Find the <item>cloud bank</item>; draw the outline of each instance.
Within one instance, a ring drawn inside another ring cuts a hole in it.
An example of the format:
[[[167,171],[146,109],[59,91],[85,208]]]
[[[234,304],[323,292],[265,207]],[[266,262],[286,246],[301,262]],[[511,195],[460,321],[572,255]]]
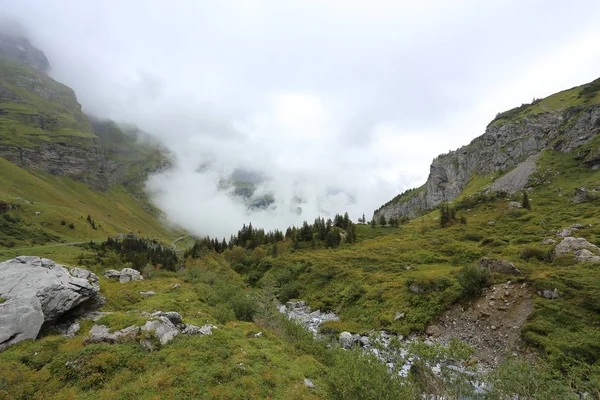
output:
[[[600,4],[593,0],[576,2],[503,0],[411,1],[224,0],[217,2],[140,0],[136,1],[0,0],[0,9],[25,27],[33,43],[45,51],[52,65],[52,76],[74,88],[86,113],[134,124],[158,138],[176,157],[175,169],[151,178],[147,185],[155,202],[171,220],[197,234],[227,236],[249,220],[255,225],[280,229],[303,220],[348,211],[354,219],[373,210],[403,190],[424,183],[432,157],[465,144],[480,134],[497,112],[597,78],[600,73]],[[274,194],[275,203],[266,210],[248,211],[245,205],[218,188],[221,178],[242,167],[267,176],[257,192]]]

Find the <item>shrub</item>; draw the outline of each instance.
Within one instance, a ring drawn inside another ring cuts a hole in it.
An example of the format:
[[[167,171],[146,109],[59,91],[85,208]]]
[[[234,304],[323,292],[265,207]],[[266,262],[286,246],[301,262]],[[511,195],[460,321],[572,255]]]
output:
[[[547,253],[543,250],[538,248],[532,247],[524,247],[520,254],[520,258],[525,260],[529,260],[533,258],[537,259],[539,261],[544,261],[546,254]]]
[[[473,265],[468,265],[458,272],[457,279],[461,288],[461,293],[464,298],[472,298],[481,294],[483,288],[489,286],[490,282],[490,274],[489,270]]]

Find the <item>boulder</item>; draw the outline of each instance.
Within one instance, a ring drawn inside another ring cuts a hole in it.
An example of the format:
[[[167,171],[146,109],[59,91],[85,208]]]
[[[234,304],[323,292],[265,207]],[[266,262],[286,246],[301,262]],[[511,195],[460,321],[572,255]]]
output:
[[[178,325],[182,323],[182,316],[178,313],[173,311],[165,312],[161,311],[157,311],[151,314],[152,317],[165,317],[175,325]]]
[[[498,259],[494,259],[482,258],[478,263],[478,267],[485,268],[491,271],[503,274],[516,275],[522,275],[521,271],[512,263],[507,261]]]
[[[557,232],[556,236],[562,238],[569,237],[572,233],[572,231],[570,229],[566,228],[559,231]]]
[[[400,320],[404,318],[405,317],[405,313],[403,312],[396,312],[394,316],[394,321]]]
[[[141,327],[142,331],[150,332],[160,341],[161,345],[164,345],[171,341],[173,338],[179,334],[179,330],[175,326],[167,317],[161,316],[157,319],[146,322],[146,324]]]
[[[120,271],[119,281],[120,283],[124,283],[132,281],[138,281],[143,280],[143,278],[140,272],[134,269],[130,268],[125,268]]]
[[[71,338],[75,337],[81,328],[79,323],[77,322],[72,324],[68,327],[68,328],[65,334],[66,337],[70,337]]]
[[[595,255],[590,251],[586,249],[581,249],[574,252],[576,262],[585,262],[600,263],[600,256],[596,255]]]
[[[306,378],[304,380],[304,385],[310,389],[314,389],[315,386],[314,385],[312,381]]]
[[[142,291],[138,293],[143,296],[151,296],[156,295],[156,292],[152,291],[145,291],[147,292]]]
[[[582,203],[592,201],[596,198],[596,193],[588,190],[584,188],[576,188],[575,190],[575,194],[572,200],[575,203]]]
[[[510,201],[507,206],[508,209],[510,210],[514,210],[521,209],[523,205],[516,201]]]
[[[110,279],[119,279],[121,274],[119,271],[112,269],[110,269],[106,271],[105,272],[103,275],[105,278]]]
[[[339,334],[339,342],[342,347],[342,348],[349,349],[354,345],[355,339],[351,333],[346,331],[343,332]]]
[[[72,274],[63,266],[55,263],[51,260],[30,256],[21,256],[14,259],[0,263],[0,295],[6,301],[0,305],[0,351],[12,344],[28,339],[35,339],[44,323],[51,323],[62,317],[75,317],[87,311],[95,309],[103,305],[104,299],[99,295],[100,289],[97,276],[91,272],[77,268]]]
[[[424,292],[424,290],[421,286],[416,283],[412,283],[409,287],[409,291],[415,294],[419,294]]]
[[[429,336],[435,337],[439,337],[442,333],[442,329],[439,326],[435,325],[429,325],[426,330],[426,334]]]
[[[555,240],[551,238],[545,238],[542,242],[543,245],[548,245],[556,243],[556,240]]]
[[[565,237],[560,243],[556,245],[552,253],[554,257],[571,253],[574,253],[579,250],[586,249],[591,253],[599,253],[600,249],[596,246],[583,238]],[[588,253],[584,253],[584,257]]]
[[[111,333],[108,327],[104,325],[94,325],[91,329],[88,337],[84,341],[85,344],[103,343],[108,343],[112,344],[127,340],[132,340],[136,337],[139,332],[140,328],[139,326],[131,326]]]

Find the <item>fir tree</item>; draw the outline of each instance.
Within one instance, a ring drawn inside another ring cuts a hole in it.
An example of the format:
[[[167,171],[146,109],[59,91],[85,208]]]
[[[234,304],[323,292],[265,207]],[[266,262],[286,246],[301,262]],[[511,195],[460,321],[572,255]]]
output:
[[[522,206],[524,208],[528,210],[531,210],[531,206],[530,204],[528,195],[526,191],[523,191]]]

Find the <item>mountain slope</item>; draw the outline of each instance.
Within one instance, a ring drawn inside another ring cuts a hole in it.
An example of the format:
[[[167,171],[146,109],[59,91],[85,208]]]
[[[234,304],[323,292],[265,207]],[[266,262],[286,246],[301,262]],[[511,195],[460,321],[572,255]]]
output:
[[[432,162],[427,182],[421,187],[398,196],[375,211],[374,217],[377,221],[382,215],[388,218],[394,216],[413,218],[443,202],[452,201],[459,195],[474,176],[485,176],[500,172],[505,172],[547,149],[570,152],[593,142],[593,146],[582,149],[580,156],[590,167],[600,166],[600,143],[597,138],[600,131],[600,79],[591,83],[562,92],[499,114],[488,126],[485,133],[460,149],[439,156]]]

